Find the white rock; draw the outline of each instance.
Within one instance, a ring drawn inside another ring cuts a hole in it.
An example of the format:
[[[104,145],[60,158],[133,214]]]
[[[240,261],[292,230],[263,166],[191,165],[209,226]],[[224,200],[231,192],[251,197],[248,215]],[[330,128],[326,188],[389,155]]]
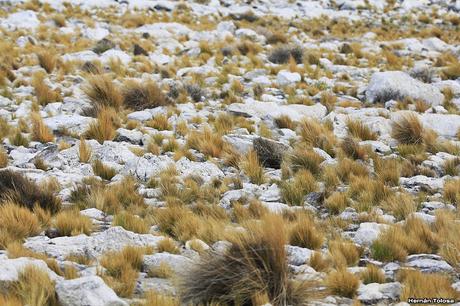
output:
[[[14,30],[19,28],[30,29],[35,28],[40,25],[40,21],[37,16],[35,12],[30,10],[26,10],[10,14],[7,18],[0,22],[0,25],[10,30]]]
[[[30,265],[34,266],[38,268],[47,273],[51,280],[56,281],[63,278],[57,275],[56,273],[49,269],[46,263],[42,260],[24,257],[20,257],[13,259],[0,259],[0,289],[3,288],[4,289],[9,286],[14,282],[18,281],[20,273],[24,270],[24,268]]]
[[[288,245],[286,248],[287,253],[288,257],[288,262],[292,265],[297,266],[302,265],[309,261],[310,258],[313,253],[313,251],[309,249],[305,248],[300,248],[302,247]]]
[[[193,264],[193,261],[185,256],[167,253],[163,252],[164,253],[156,253],[152,255],[144,255],[143,271],[148,271],[154,269],[159,268],[161,264],[166,264],[176,273],[182,273]]]
[[[389,283],[378,284],[380,283],[361,284],[358,289],[357,296],[358,300],[368,303],[375,303],[382,300],[396,300],[401,293],[402,285],[398,282],[393,282]]]
[[[286,70],[282,70],[278,72],[277,77],[277,82],[280,86],[284,86],[300,82],[301,78],[300,74],[296,72],[290,72]]]
[[[118,297],[112,289],[106,285],[100,277],[96,276],[87,276],[74,279],[64,280],[56,283],[56,291],[59,301],[62,306],[79,306],[83,305],[88,306],[127,306],[128,304]]]
[[[127,65],[131,60],[131,56],[125,52],[120,50],[110,49],[101,54],[99,58],[103,64],[105,64],[109,63],[111,59],[118,59],[125,65]]]
[[[178,172],[181,176],[197,175],[201,177],[205,183],[209,182],[215,178],[223,178],[224,174],[214,163],[208,162],[197,162],[191,161],[185,157],[183,157],[178,161],[176,163],[176,168]]]
[[[75,133],[80,134],[87,130],[90,124],[95,121],[95,118],[85,117],[76,114],[72,115],[66,115],[58,115],[53,117],[45,118],[44,122],[48,127],[54,131],[58,131],[62,129],[65,129],[71,132]]]
[[[400,184],[405,187],[409,188],[413,188],[427,190],[434,192],[435,191],[441,191],[443,188],[444,183],[444,179],[442,178],[437,178],[429,177],[422,175],[416,175],[418,176],[409,177],[411,178],[400,177]]]
[[[109,31],[107,29],[103,28],[85,28],[82,32],[83,35],[89,39],[98,41],[103,39],[104,38],[109,35]]]
[[[406,266],[416,268],[422,272],[427,273],[449,273],[454,271],[453,267],[443,260],[441,256],[432,254],[415,254],[407,257],[406,262]]]
[[[385,102],[391,99],[403,99],[407,97],[418,100],[422,100],[433,106],[442,104],[444,97],[442,93],[435,87],[412,78],[407,73],[399,71],[387,71],[385,72],[378,72],[373,74],[366,90],[366,100],[372,103],[380,101]]]
[[[360,245],[368,245],[372,244],[375,239],[377,239],[381,231],[388,227],[388,225],[375,223],[376,222],[364,222],[359,225],[359,229],[357,230],[353,239],[354,242]]]
[[[321,119],[326,115],[327,111],[326,107],[318,103],[311,106],[297,104],[283,105],[279,105],[273,102],[260,102],[253,100],[255,99],[247,98],[244,103],[233,103],[227,107],[227,111],[233,114],[247,116],[245,117],[266,118],[274,119],[282,115],[289,116],[294,121],[300,121],[306,117],[310,118]]]
[[[236,29],[236,27],[232,21],[223,21],[218,24],[216,28],[217,32],[227,32],[234,33]]]
[[[447,138],[451,138],[456,139],[456,134],[460,129],[460,115],[450,114],[435,114],[427,113],[419,116],[420,119],[424,127],[429,128],[433,130],[440,136]]]
[[[84,62],[89,61],[93,61],[99,59],[99,55],[94,52],[90,50],[84,50],[86,51],[81,51],[73,53],[64,54],[61,58],[65,61],[80,61]]]

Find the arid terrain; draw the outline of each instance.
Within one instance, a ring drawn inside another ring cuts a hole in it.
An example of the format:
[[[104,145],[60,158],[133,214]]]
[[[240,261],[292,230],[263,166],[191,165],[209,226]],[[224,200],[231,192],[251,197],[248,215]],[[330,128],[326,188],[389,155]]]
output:
[[[209,0],[181,1],[117,0],[0,0],[0,305],[61,306],[298,305],[407,305],[411,298],[443,298],[452,303],[460,299],[460,25],[460,1],[444,0]]]

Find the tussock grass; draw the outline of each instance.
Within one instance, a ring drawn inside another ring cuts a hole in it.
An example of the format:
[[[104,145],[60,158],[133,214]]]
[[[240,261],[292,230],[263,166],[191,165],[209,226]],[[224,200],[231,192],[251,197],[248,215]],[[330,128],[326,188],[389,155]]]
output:
[[[263,218],[262,222],[251,225],[246,233],[238,233],[229,238],[233,245],[223,254],[212,254],[204,258],[188,271],[187,275],[182,280],[181,285],[183,302],[196,304],[213,302],[226,304],[233,303],[250,304],[255,298],[263,293],[273,305],[283,305],[287,304],[304,305],[311,288],[304,283],[301,291],[288,279],[289,274],[286,261],[285,240],[286,234],[283,229],[283,220],[279,217],[270,215]]]
[[[61,236],[75,236],[81,234],[90,235],[93,229],[93,225],[91,219],[88,217],[80,214],[79,210],[66,210],[59,213],[55,216],[54,225],[57,230]]]
[[[454,180],[447,181],[444,185],[443,195],[444,199],[450,203],[457,205],[460,203],[460,179],[452,179]]]
[[[315,176],[320,173],[320,163],[324,161],[323,157],[316,153],[315,151],[301,148],[296,148],[293,153],[288,156],[288,161],[291,168],[294,172],[301,170],[307,170],[311,172]]]
[[[107,107],[111,107],[117,110],[120,110],[123,104],[123,97],[119,89],[113,82],[108,75],[91,75],[88,79],[86,84],[82,88],[84,92],[88,97],[93,104],[96,110],[100,108]]]
[[[343,192],[334,192],[326,199],[324,203],[326,208],[332,213],[335,214],[339,214],[349,206],[349,198],[347,194]]]
[[[161,262],[159,266],[157,267],[152,268],[147,271],[147,275],[150,277],[162,278],[166,279],[170,278],[174,276],[174,271],[171,267],[170,265],[169,265],[165,262]]]
[[[327,271],[330,267],[331,263],[330,260],[317,251],[315,251],[311,256],[309,261],[309,265],[318,272],[323,272]]]
[[[459,298],[459,293],[451,287],[451,281],[448,276],[437,273],[430,274],[412,270],[402,270],[398,275],[399,281],[402,283],[403,287],[400,298],[402,300],[406,300],[411,297],[417,296],[435,296],[441,298],[453,299],[455,300]]]
[[[349,118],[349,119],[346,120],[346,124],[348,131],[349,134],[354,137],[358,138],[362,140],[376,140],[378,135],[374,132],[366,125],[361,121],[359,120],[353,120]]]
[[[391,196],[385,200],[384,200],[382,204],[382,208],[389,211],[397,220],[403,220],[409,216],[413,212],[417,211],[417,204],[412,196],[408,194],[404,193],[398,193],[398,194]]]
[[[7,152],[2,148],[0,146],[0,168],[4,168],[7,167],[9,160]]]
[[[311,192],[316,191],[318,187],[316,180],[312,174],[307,170],[299,170],[295,175],[293,179],[281,182],[280,186],[281,190],[281,194],[283,199],[287,204],[295,206],[302,206],[304,202],[304,196]]]
[[[413,145],[423,144],[423,137],[424,129],[422,124],[416,114],[408,114],[400,117],[398,120],[392,121],[392,129],[391,133],[392,137],[396,139],[400,144]]]
[[[134,292],[138,275],[143,263],[143,255],[147,251],[143,248],[132,246],[126,246],[120,251],[113,251],[106,253],[100,260],[100,264],[106,269],[102,276],[105,282],[121,297],[130,297]]]
[[[11,201],[26,207],[30,210],[33,210],[36,204],[45,210],[55,213],[60,210],[61,203],[59,199],[53,195],[52,191],[48,189],[42,188],[25,177],[18,172],[14,172],[10,170],[0,171],[0,202]]]
[[[320,148],[322,149],[332,156],[335,156],[334,148],[336,141],[334,134],[329,129],[322,125],[316,120],[306,120],[301,122],[299,126],[299,132],[302,139],[306,144],[311,146]]]
[[[102,108],[98,110],[97,121],[91,123],[88,129],[84,134],[85,137],[89,139],[95,139],[102,144],[106,140],[112,140],[116,137],[117,115],[113,110],[109,108]]]
[[[122,91],[123,98],[123,102],[124,106],[133,110],[139,111],[148,108],[154,108],[160,106],[165,106],[171,104],[170,100],[165,96],[157,84],[154,81],[150,80],[145,82],[141,82],[129,81],[124,84],[123,93]]]
[[[401,168],[399,162],[395,159],[388,159],[374,158],[374,168],[379,180],[383,181],[386,184],[390,186],[395,186],[399,185],[399,178],[401,175]]]
[[[54,282],[50,278],[47,272],[42,270],[36,266],[30,265],[25,267],[19,274],[17,285],[15,286],[14,291],[20,298],[24,305],[36,306],[49,305],[58,305]]]
[[[164,238],[157,243],[156,247],[156,251],[161,253],[162,252],[167,252],[173,254],[177,254],[179,253],[179,249],[176,243],[173,239],[169,238]]]
[[[304,216],[298,218],[295,223],[291,228],[289,232],[289,243],[292,245],[298,246],[311,249],[318,249],[322,246],[324,239],[323,233],[318,229],[313,220],[313,218]]]
[[[360,283],[359,278],[355,275],[349,272],[344,268],[334,271],[330,272],[327,277],[325,282],[328,289],[332,294],[350,298],[352,298],[355,296]]]
[[[46,125],[45,125],[43,120],[39,113],[32,113],[30,117],[31,117],[32,129],[32,140],[38,141],[43,143],[52,142],[54,141],[54,136],[53,134]]]
[[[282,115],[274,119],[276,125],[280,128],[285,128],[293,130],[295,130],[296,126],[295,122],[293,122],[289,116],[285,115]]]
[[[61,101],[62,99],[61,95],[59,91],[50,89],[46,84],[45,81],[45,77],[43,73],[37,73],[35,74],[34,74],[31,81],[31,85],[33,86],[37,100],[37,102],[41,105],[47,105],[48,103]]]
[[[79,144],[79,158],[80,162],[85,163],[89,162],[90,159],[92,155],[92,150],[91,148],[85,140],[81,136]]]
[[[42,68],[46,70],[47,73],[52,73],[55,68],[56,68],[57,60],[57,55],[53,52],[49,50],[45,50],[47,51],[42,51],[37,53],[37,57],[39,62],[39,64]]]
[[[172,296],[163,295],[159,294],[154,291],[150,290],[145,295],[145,306],[180,306],[180,303],[178,299]]]
[[[366,268],[367,269],[360,273],[360,277],[362,281],[364,284],[375,283],[384,283],[385,281],[385,275],[382,269],[381,269],[374,265],[370,264],[369,263],[366,267]]]
[[[146,123],[147,126],[154,128],[161,131],[166,130],[170,130],[173,128],[172,127],[168,120],[169,119],[167,115],[162,114],[158,114],[152,119],[147,122]]]
[[[92,166],[94,174],[106,180],[111,180],[116,174],[116,170],[106,165],[101,161],[97,159],[98,160],[95,160]]]
[[[130,212],[122,212],[120,213],[115,215],[112,224],[114,226],[120,226],[129,231],[131,231],[137,233],[144,234],[148,233],[150,228],[144,219],[141,218],[129,213]]]
[[[251,182],[252,183],[257,184],[259,185],[264,183],[265,181],[264,169],[259,159],[257,154],[254,150],[250,150],[243,159],[241,163],[241,168],[248,177]]]
[[[227,149],[227,147],[221,136],[215,133],[213,133],[211,129],[206,128],[201,131],[193,131],[188,134],[187,139],[187,143],[188,147],[199,151],[207,156],[214,157],[220,157]]]
[[[7,202],[0,205],[0,246],[4,248],[10,243],[17,240],[21,240],[29,236],[33,236],[39,234],[41,230],[40,222],[36,216],[31,211],[12,202]]]
[[[340,149],[344,152],[346,156],[355,160],[366,160],[368,155],[368,149],[364,146],[359,145],[357,141],[353,138],[348,136],[342,140],[340,144]]]
[[[355,244],[345,241],[335,240],[329,242],[329,250],[331,254],[334,263],[336,267],[353,266],[357,264],[359,260],[360,256],[360,252],[358,248]]]
[[[444,162],[443,167],[444,171],[446,175],[456,176],[460,174],[459,166],[460,164],[460,158],[456,157],[456,158],[449,159]]]

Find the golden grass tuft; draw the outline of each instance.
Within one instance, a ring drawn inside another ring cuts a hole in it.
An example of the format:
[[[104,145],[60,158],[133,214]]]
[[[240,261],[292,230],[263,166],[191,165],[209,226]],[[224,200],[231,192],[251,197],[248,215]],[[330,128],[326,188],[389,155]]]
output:
[[[342,192],[334,192],[326,199],[324,203],[326,208],[333,214],[339,214],[349,206],[349,197],[346,193]]]
[[[312,217],[302,216],[297,219],[295,224],[291,228],[289,232],[289,244],[297,246],[312,249],[318,249],[323,245],[324,237],[322,233],[315,224]]]
[[[166,278],[164,279],[170,278],[174,275],[174,271],[171,267],[170,265],[165,262],[161,262],[159,266],[153,268],[148,271],[147,272],[147,273],[149,277],[162,278]]]
[[[199,151],[209,157],[220,157],[225,152],[227,147],[221,135],[214,133],[210,128],[206,128],[201,131],[193,131],[188,134],[187,139],[187,143],[188,147]]]
[[[416,114],[408,114],[402,116],[396,120],[392,122],[392,129],[391,133],[392,137],[396,139],[400,144],[413,145],[423,144],[423,137],[424,129],[422,124]]]
[[[460,179],[453,179],[453,180],[446,181],[444,185],[443,196],[446,201],[455,205],[456,205],[460,204]]]
[[[320,252],[316,251],[311,255],[311,256],[309,260],[309,265],[318,272],[324,272],[328,270],[331,264],[329,260],[323,256]]]
[[[320,172],[320,164],[325,160],[319,154],[312,150],[300,148],[296,148],[288,157],[287,159],[291,169],[295,172],[302,170],[306,170],[310,171],[314,175],[318,175]]]
[[[54,135],[44,123],[42,117],[37,113],[31,113],[32,131],[32,139],[43,143],[52,142],[54,141]]]
[[[101,108],[98,112],[97,121],[91,123],[88,129],[83,136],[90,139],[95,139],[102,144],[106,140],[113,140],[116,135],[116,127],[117,115],[112,109],[106,108]]]
[[[55,102],[63,100],[59,91],[50,89],[46,84],[45,81],[45,77],[43,73],[35,73],[32,78],[31,83],[31,84],[34,88],[35,93],[37,100],[37,102],[41,105],[47,105],[48,103]]]
[[[0,168],[4,168],[7,167],[9,160],[7,152],[2,148],[0,146]]]
[[[55,291],[55,284],[50,278],[47,272],[42,270],[38,267],[33,265],[27,265],[19,274],[18,281],[14,289],[15,293],[19,296],[24,305],[36,306],[49,305],[58,305],[57,298]]]
[[[266,295],[265,301],[269,301],[274,305],[303,305],[311,292],[312,286],[308,287],[303,283],[302,291],[289,280],[289,272],[286,259],[285,240],[286,235],[282,218],[274,215],[266,215],[261,222],[248,224],[248,231],[236,233],[228,238],[232,244],[224,254],[212,254],[205,256],[183,277],[181,283],[183,303],[202,304],[213,303],[231,304],[235,303],[250,304],[257,296]]]
[[[329,242],[329,250],[331,254],[334,263],[336,267],[353,266],[357,264],[359,260],[360,256],[360,252],[358,248],[355,244],[345,241],[335,240]]]
[[[248,177],[251,182],[252,183],[257,184],[259,185],[264,183],[265,182],[265,178],[264,169],[259,159],[257,154],[254,150],[250,150],[246,155],[241,162],[241,168]]]
[[[152,119],[146,122],[146,125],[160,131],[167,130],[172,130],[172,126],[169,122],[168,119],[169,119],[167,115],[162,114],[158,114]]]
[[[299,126],[299,132],[302,139],[307,145],[320,148],[327,152],[330,156],[335,156],[334,148],[336,141],[335,137],[332,131],[325,126],[320,123],[316,120],[306,120],[301,122]]]
[[[178,299],[172,296],[163,295],[159,294],[154,291],[151,290],[145,293],[145,306],[180,306],[180,303]]]
[[[400,298],[402,300],[406,300],[411,297],[434,297],[458,300],[460,296],[459,292],[452,288],[451,281],[448,276],[437,273],[424,273],[413,270],[401,270],[398,276],[400,282],[402,283],[403,287]]]
[[[92,152],[91,148],[88,144],[83,137],[80,138],[79,147],[79,158],[80,162],[85,163],[89,162],[90,158],[91,160]]]
[[[312,174],[307,170],[299,170],[295,175],[293,179],[281,182],[280,184],[282,199],[288,204],[294,206],[302,206],[304,202],[304,196],[311,192],[316,191],[318,187],[316,180]]]
[[[123,93],[123,102],[124,106],[133,110],[139,111],[148,108],[154,108],[160,106],[165,106],[170,104],[170,99],[169,101],[155,82],[150,80],[145,82],[141,82],[129,81],[124,84]]]
[[[83,88],[84,93],[85,93],[96,108],[96,109],[104,107],[111,107],[117,110],[120,110],[123,104],[123,97],[118,88],[111,79],[108,75],[91,75],[87,81],[87,84]]]
[[[92,220],[88,217],[80,214],[79,210],[66,210],[59,213],[55,216],[54,225],[58,231],[61,236],[74,236],[82,234],[90,235],[93,229],[93,225]]]
[[[92,166],[93,171],[95,175],[99,176],[104,179],[107,180],[111,180],[116,174],[116,170],[109,166],[105,165],[102,161],[97,159],[98,160],[95,160]]]
[[[161,253],[162,252],[167,252],[173,254],[177,254],[179,253],[179,249],[176,243],[173,239],[169,238],[164,238],[157,243],[156,247],[156,251]]]
[[[341,296],[349,298],[353,298],[356,294],[360,283],[359,278],[355,275],[349,272],[344,268],[334,271],[330,272],[327,277],[325,281],[326,286],[332,294]]]
[[[295,130],[296,126],[295,122],[293,122],[289,116],[285,115],[280,115],[282,116],[276,117],[274,121],[278,128],[285,128],[293,130]]]
[[[349,118],[346,120],[346,124],[348,131],[348,133],[352,136],[360,139],[361,140],[376,140],[378,135],[374,132],[366,125],[361,121],[359,120],[353,120]]]
[[[33,236],[39,234],[41,230],[40,222],[36,216],[31,211],[12,202],[7,202],[0,205],[0,247],[4,248],[10,243],[17,240],[21,240],[29,236]]]
[[[107,284],[121,297],[131,297],[134,292],[138,275],[143,263],[143,255],[147,251],[143,248],[132,246],[127,246],[119,251],[111,251],[104,254],[100,260],[100,263],[105,269],[102,277]]]
[[[385,281],[385,275],[382,269],[381,269],[374,265],[370,264],[368,264],[363,272],[360,273],[360,277],[361,279],[364,284],[375,283],[384,283]]]
[[[141,218],[131,214],[127,212],[122,212],[120,213],[115,215],[112,224],[114,226],[120,226],[129,231],[131,231],[137,233],[144,234],[148,233],[150,228],[146,221]]]
[[[47,51],[42,51],[37,53],[37,57],[39,62],[39,64],[47,73],[51,73],[56,67],[57,61],[57,55],[53,52],[49,50],[45,50]]]

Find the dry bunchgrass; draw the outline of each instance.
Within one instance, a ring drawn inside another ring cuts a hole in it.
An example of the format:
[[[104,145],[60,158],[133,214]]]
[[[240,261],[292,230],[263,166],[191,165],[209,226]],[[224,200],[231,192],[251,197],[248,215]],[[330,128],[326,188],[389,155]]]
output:
[[[94,109],[97,110],[100,108],[111,107],[119,111],[123,105],[123,97],[118,88],[111,79],[108,75],[94,75],[89,77],[86,84],[83,88],[83,90],[93,104]]]
[[[13,290],[17,296],[19,296],[24,305],[37,306],[47,305],[54,306],[58,305],[57,298],[55,291],[55,284],[50,278],[47,272],[34,265],[27,265],[19,274],[18,281]]]
[[[446,175],[456,176],[460,174],[460,158],[458,157],[454,158],[452,158],[445,161],[443,165],[443,168]]]
[[[348,136],[342,140],[340,144],[340,149],[344,152],[346,156],[355,160],[366,160],[368,155],[368,149],[364,146],[359,145],[359,143],[353,138]]]
[[[384,200],[382,204],[382,208],[389,211],[398,221],[403,220],[407,217],[412,213],[417,211],[417,204],[414,199],[410,194],[403,193],[399,193],[389,197],[385,200]]]
[[[317,121],[315,120],[306,120],[301,122],[299,126],[299,132],[302,139],[307,145],[320,148],[322,149],[332,156],[334,156],[335,152],[334,148],[336,141],[335,137],[332,131]]]
[[[323,233],[319,230],[312,217],[302,216],[297,219],[295,224],[290,228],[289,235],[289,244],[297,246],[312,249],[318,249],[322,246],[324,239]]]
[[[199,151],[207,156],[214,157],[220,157],[227,149],[226,143],[225,143],[220,134],[214,133],[210,128],[206,128],[201,131],[193,131],[188,134],[187,139],[187,143],[188,147]]]
[[[323,255],[319,252],[315,251],[311,256],[309,260],[309,265],[318,272],[324,272],[328,270],[330,268],[331,264],[330,260]]]
[[[93,171],[95,175],[99,176],[104,179],[107,180],[111,180],[116,174],[116,170],[109,166],[104,164],[103,162],[98,159],[96,160],[95,160],[92,166]]]
[[[423,144],[423,139],[424,129],[422,124],[416,114],[407,114],[402,116],[396,120],[392,121],[392,130],[391,134],[400,144],[413,145]]]
[[[362,163],[358,161],[354,161],[350,159],[346,158],[339,160],[339,162],[335,170],[336,174],[340,180],[341,181],[345,183],[348,183],[352,177],[368,177],[369,175],[369,171],[367,167]]]
[[[57,60],[57,55],[53,52],[49,50],[45,50],[47,51],[42,51],[37,53],[37,57],[39,62],[39,64],[42,68],[46,70],[47,73],[52,73],[55,68],[56,68]]]
[[[18,172],[14,172],[10,170],[0,171],[0,202],[10,201],[10,200],[20,205],[28,208],[29,210],[33,210],[37,203],[42,208],[52,213],[59,211],[61,204],[60,200],[54,196],[52,190],[42,188],[25,177]]]
[[[179,253],[179,249],[176,243],[173,239],[169,238],[164,238],[157,243],[156,247],[156,251],[161,253],[162,252],[167,252],[173,254],[177,254]]]
[[[360,277],[361,279],[364,284],[375,283],[384,283],[385,281],[385,275],[382,269],[381,269],[374,265],[370,264],[368,264],[363,272],[360,273]]]
[[[79,158],[80,162],[85,163],[89,162],[90,159],[92,155],[92,151],[91,146],[89,146],[87,142],[81,136],[78,148],[79,150]]]
[[[90,235],[93,229],[93,224],[90,218],[86,216],[80,214],[79,210],[66,210],[62,211],[55,216],[54,225],[58,232],[62,236],[74,236],[82,234]]]
[[[127,246],[119,251],[111,251],[107,253],[100,259],[100,263],[105,269],[102,275],[102,277],[107,284],[121,297],[130,297],[134,292],[138,275],[143,263],[143,256],[147,250],[143,248],[132,246]]]
[[[150,228],[146,221],[141,218],[129,213],[130,212],[122,212],[120,213],[115,215],[112,224],[114,226],[120,226],[129,231],[131,231],[137,233],[144,234],[148,233]]]
[[[43,143],[52,142],[54,141],[54,136],[53,134],[45,124],[42,118],[39,113],[32,113],[31,115],[32,131],[32,140],[38,141]]]
[[[352,136],[360,139],[361,140],[376,140],[378,135],[374,132],[366,125],[361,121],[360,120],[356,120],[348,119],[347,121],[346,119],[346,124],[348,131],[348,133]]]
[[[287,204],[295,206],[302,206],[304,202],[304,196],[311,192],[317,191],[318,187],[316,180],[312,174],[307,170],[299,170],[295,175],[293,179],[281,182],[280,186],[281,192],[282,197]]]
[[[359,278],[355,275],[345,269],[347,268],[342,268],[330,272],[327,276],[325,283],[328,289],[332,294],[350,298],[353,298],[356,294],[357,291],[360,284]]]
[[[147,274],[149,277],[162,278],[166,279],[171,278],[174,276],[174,271],[171,267],[170,265],[165,262],[161,262],[159,266],[152,268],[147,271]]]
[[[296,148],[293,153],[288,156],[288,162],[291,169],[295,172],[302,170],[306,170],[310,171],[314,175],[318,175],[320,172],[320,164],[325,160],[319,154],[312,150],[301,148]]]
[[[117,120],[117,115],[112,109],[108,108],[101,108],[98,110],[97,121],[91,123],[88,129],[84,134],[86,138],[98,140],[97,141],[102,144],[106,140],[113,140],[116,135]]]
[[[0,168],[4,168],[7,167],[9,160],[7,152],[2,148],[0,148]]]
[[[161,114],[159,114],[155,116],[155,117],[148,121],[146,123],[147,126],[151,127],[160,131],[167,130],[172,130],[172,126],[168,119],[169,119],[167,115]]]
[[[391,186],[395,186],[399,185],[399,179],[401,175],[401,169],[399,162],[395,159],[388,159],[374,158],[374,165],[375,171],[379,179],[387,185]]]
[[[222,254],[211,254],[205,257],[189,270],[187,275],[183,277],[181,284],[183,302],[197,304],[210,302],[228,304],[236,303],[249,304],[262,294],[274,305],[283,305],[288,304],[305,305],[312,288],[303,284],[302,290],[290,281],[286,258],[286,252],[284,247],[286,234],[283,229],[283,221],[279,216],[269,215],[264,217],[261,223],[252,223],[247,232],[243,233],[236,233],[228,238],[233,244]]]
[[[329,250],[331,254],[332,259],[336,267],[353,266],[357,264],[359,260],[360,256],[360,251],[356,245],[350,242],[337,240],[329,241]]]
[[[296,126],[295,122],[293,122],[289,116],[285,115],[282,115],[274,119],[276,125],[280,128],[285,128],[293,130],[295,130]]]
[[[38,219],[31,211],[12,202],[7,202],[0,205],[0,247],[4,248],[10,243],[17,240],[21,240],[29,236],[37,235],[42,230]]]
[[[145,301],[144,305],[147,306],[180,306],[180,302],[179,301],[176,297],[164,295],[159,294],[154,291],[151,290],[145,293]],[[14,306],[16,305],[11,305]]]
[[[265,178],[264,169],[259,159],[257,154],[254,150],[250,150],[246,155],[241,162],[241,166],[240,167],[249,178],[250,182],[255,184],[259,184],[258,185],[265,183]]]
[[[346,193],[342,192],[334,192],[326,199],[324,203],[326,208],[332,213],[335,214],[339,214],[349,206],[349,197]]]
[[[455,205],[456,205],[460,204],[460,179],[453,179],[453,180],[446,181],[444,185],[443,196],[446,201]]]
[[[56,90],[53,90],[48,87],[45,82],[45,77],[43,73],[38,73],[34,74],[31,81],[31,85],[33,86],[37,100],[37,102],[41,105],[45,105],[49,103],[54,102],[61,101],[62,98],[60,92]]]
[[[163,106],[171,104],[170,102],[155,82],[151,80],[145,82],[141,82],[129,81],[124,84],[123,93],[123,102],[124,106],[133,110],[139,111],[148,108],[154,108],[159,106]]]
[[[401,282],[403,286],[400,298],[402,300],[406,300],[412,297],[433,297],[457,300],[460,295],[451,285],[451,281],[448,276],[437,273],[424,273],[414,270],[401,270],[398,276],[399,281]]]

